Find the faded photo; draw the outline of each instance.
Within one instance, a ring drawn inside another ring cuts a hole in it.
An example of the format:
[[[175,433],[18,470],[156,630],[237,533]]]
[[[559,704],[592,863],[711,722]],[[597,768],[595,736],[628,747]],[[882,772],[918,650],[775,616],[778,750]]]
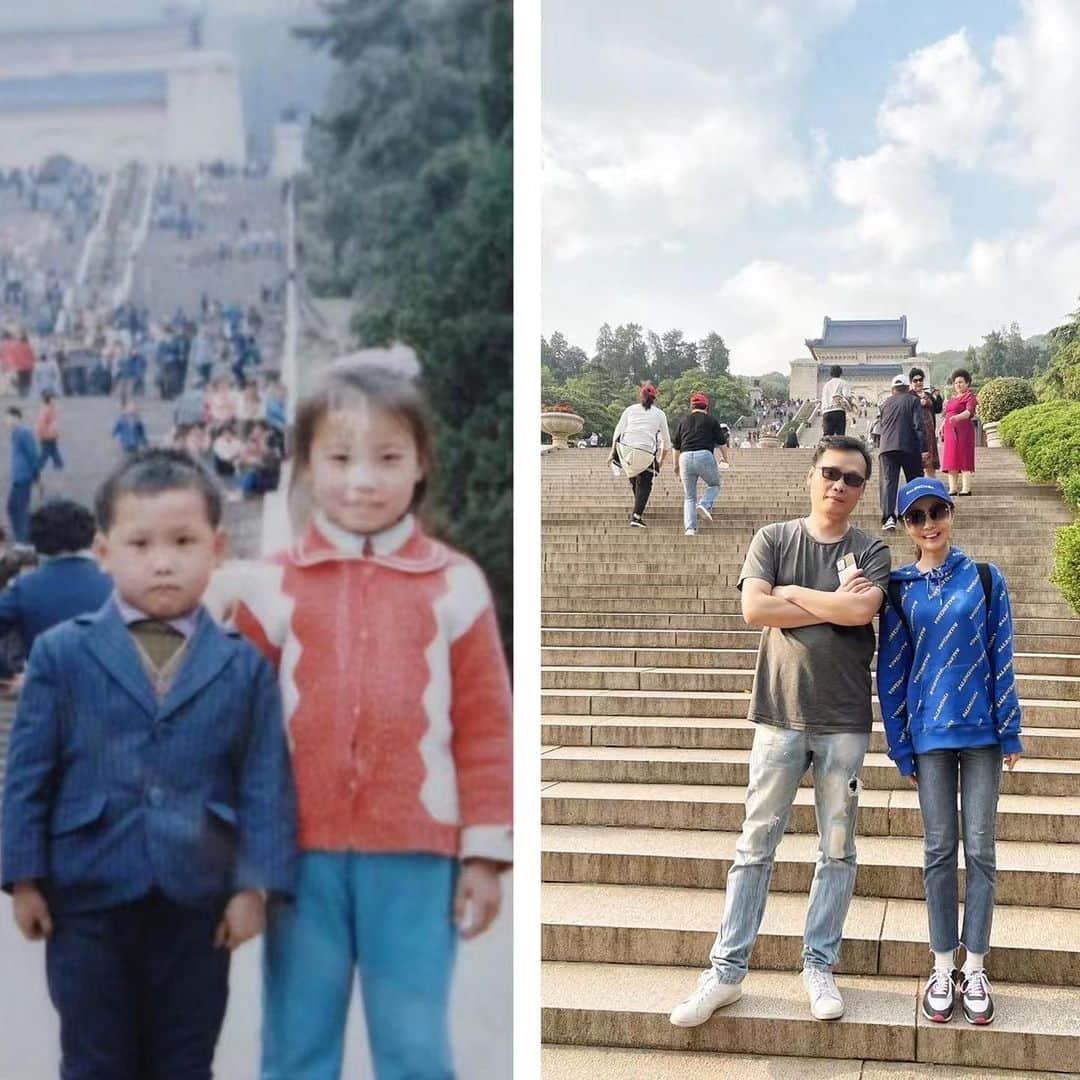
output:
[[[0,554],[0,1080],[219,1077],[266,1080],[510,1077],[512,1073],[512,579],[512,18],[508,1],[210,0],[198,5],[108,4],[99,10],[48,0],[33,10],[0,14],[6,56],[0,67],[0,405],[7,429],[0,464],[6,499]]]

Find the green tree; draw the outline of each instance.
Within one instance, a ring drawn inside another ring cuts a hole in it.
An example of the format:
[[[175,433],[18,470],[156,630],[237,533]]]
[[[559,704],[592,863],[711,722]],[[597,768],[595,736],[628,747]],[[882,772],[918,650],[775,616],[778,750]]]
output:
[[[648,377],[648,354],[641,325],[633,323],[618,326],[613,333],[613,350],[614,360],[613,371],[618,375],[633,382],[639,382]]]
[[[711,376],[728,375],[730,365],[730,356],[728,348],[720,335],[713,331],[698,343],[697,350],[698,361],[705,372]]]
[[[579,374],[583,371],[589,360],[583,350],[575,346],[570,346],[566,338],[560,331],[555,330],[548,341],[541,337],[541,363],[550,369],[553,379],[558,382]]]
[[[1071,313],[1069,321],[1050,330],[1046,336],[1050,351],[1048,367],[1036,381],[1035,386],[1041,400],[1080,400],[1080,308]]]
[[[510,0],[331,0],[323,5],[326,23],[297,32],[340,62],[323,114],[316,119],[310,150],[314,176],[311,202],[302,207],[302,225],[326,240],[327,260],[313,275],[313,287],[354,297],[359,305],[352,325],[362,345],[382,345],[400,339],[417,349],[436,421],[435,527],[478,560],[491,582],[506,645],[510,647],[512,548],[512,268],[512,16]]]
[[[678,376],[664,380],[659,386],[660,400],[672,428],[690,411],[690,396],[697,391],[705,393],[710,402],[710,412],[721,421],[732,424],[741,416],[750,411],[749,396],[745,385],[738,379],[727,375],[711,376],[699,367],[684,372]]]

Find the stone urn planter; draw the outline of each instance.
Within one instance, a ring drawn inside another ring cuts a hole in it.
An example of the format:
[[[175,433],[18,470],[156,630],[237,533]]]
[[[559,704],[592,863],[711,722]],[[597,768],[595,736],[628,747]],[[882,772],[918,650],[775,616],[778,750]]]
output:
[[[568,448],[568,438],[579,433],[585,424],[582,417],[572,413],[558,411],[556,412],[542,412],[540,418],[542,431],[552,437],[553,447]]]
[[[777,449],[781,448],[781,441],[778,436],[768,435],[759,438],[758,445],[760,448],[773,449]]]
[[[989,448],[1000,448],[1003,444],[999,432],[999,428],[1000,420],[995,422],[983,423],[982,426],[985,437],[985,445]]]

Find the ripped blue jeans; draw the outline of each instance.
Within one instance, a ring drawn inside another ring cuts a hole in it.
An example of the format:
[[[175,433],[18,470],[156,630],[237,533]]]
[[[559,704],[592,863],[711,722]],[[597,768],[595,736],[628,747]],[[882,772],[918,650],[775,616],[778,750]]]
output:
[[[758,724],[750,757],[745,820],[727,880],[724,919],[709,956],[721,983],[740,983],[747,973],[749,959],[763,916],[773,869],[775,851],[783,835],[801,779],[812,767],[816,815],[820,841],[804,932],[803,966],[831,969],[838,960],[843,928],[856,881],[855,831],[858,807],[859,777],[869,742],[869,733],[816,734]]]

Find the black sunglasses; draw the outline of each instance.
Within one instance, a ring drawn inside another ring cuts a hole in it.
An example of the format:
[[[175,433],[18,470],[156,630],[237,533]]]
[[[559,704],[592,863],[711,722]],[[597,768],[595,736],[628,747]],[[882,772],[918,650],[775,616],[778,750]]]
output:
[[[865,484],[867,478],[856,472],[845,472],[835,466],[814,466],[828,482],[835,482],[842,479],[846,487],[859,488]]]
[[[938,502],[927,511],[919,509],[910,510],[902,516],[905,523],[915,527],[922,526],[928,519],[933,522],[945,520],[951,515],[953,508],[947,504]]]

